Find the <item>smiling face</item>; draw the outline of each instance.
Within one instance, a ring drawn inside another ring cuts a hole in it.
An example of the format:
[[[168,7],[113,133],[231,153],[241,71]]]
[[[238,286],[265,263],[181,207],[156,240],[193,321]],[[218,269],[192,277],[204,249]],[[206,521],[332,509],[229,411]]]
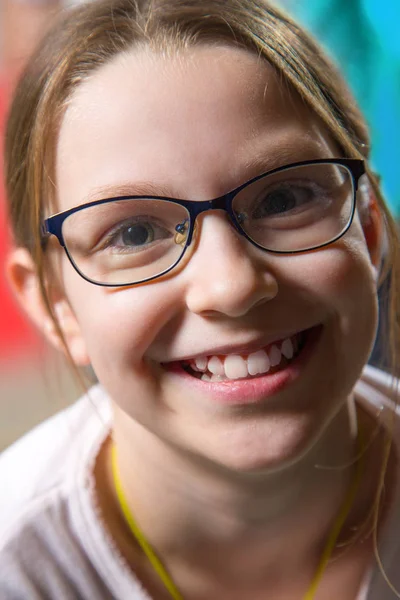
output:
[[[348,396],[369,354],[376,326],[376,294],[375,275],[359,220],[356,216],[349,232],[333,245],[311,252],[295,255],[274,255],[256,248],[234,229],[225,212],[215,211],[199,216],[196,236],[183,266],[168,276],[144,285],[122,288],[102,288],[84,281],[63,256],[62,267],[64,290],[73,314],[63,322],[73,356],[80,362],[87,355],[99,379],[116,405],[116,434],[123,430],[132,447],[150,445],[154,438],[234,469],[249,470],[268,467],[293,459],[310,446]],[[119,56],[81,85],[72,98],[62,122],[58,142],[56,172],[59,211],[93,200],[125,194],[149,194],[204,201],[221,195],[263,172],[292,162],[338,156],[337,150],[318,120],[304,104],[282,84],[268,63],[243,50],[225,47],[198,47],[168,58],[142,50]],[[60,302],[60,313],[68,313],[67,305]]]

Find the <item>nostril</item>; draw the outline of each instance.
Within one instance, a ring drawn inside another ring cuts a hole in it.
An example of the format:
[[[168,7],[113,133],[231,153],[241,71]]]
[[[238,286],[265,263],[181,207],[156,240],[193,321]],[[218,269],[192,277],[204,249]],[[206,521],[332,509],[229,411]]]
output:
[[[256,308],[260,306],[261,306],[267,302],[270,298],[263,297],[254,304],[252,308]]]

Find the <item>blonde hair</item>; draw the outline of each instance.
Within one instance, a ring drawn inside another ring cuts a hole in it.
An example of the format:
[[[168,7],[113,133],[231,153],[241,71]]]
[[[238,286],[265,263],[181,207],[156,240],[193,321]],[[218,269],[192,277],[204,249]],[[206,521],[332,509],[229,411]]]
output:
[[[6,160],[6,181],[10,216],[16,244],[29,250],[35,263],[44,301],[61,338],[62,333],[51,310],[45,283],[44,251],[40,231],[44,203],[51,203],[55,195],[53,160],[58,129],[66,106],[75,89],[97,69],[120,53],[138,46],[147,46],[156,51],[166,52],[203,44],[226,44],[247,49],[264,58],[274,66],[284,84],[291,86],[321,119],[342,151],[344,157],[369,159],[369,139],[366,123],[340,74],[311,37],[283,12],[264,0],[97,0],[67,12],[49,33],[30,62],[17,88],[7,127],[5,152]],[[398,374],[400,329],[399,318],[400,288],[399,243],[395,224],[381,194],[377,178],[367,169],[372,188],[383,220],[388,246],[382,261],[381,281],[386,280],[388,291],[381,317],[383,333],[388,354],[385,360],[394,376]],[[378,511],[380,494],[383,487],[382,479],[376,505]]]

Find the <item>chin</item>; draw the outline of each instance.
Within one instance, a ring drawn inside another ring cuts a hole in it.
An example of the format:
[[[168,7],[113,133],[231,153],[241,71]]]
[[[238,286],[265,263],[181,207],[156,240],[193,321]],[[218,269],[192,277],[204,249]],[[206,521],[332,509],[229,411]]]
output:
[[[208,469],[223,472],[228,476],[253,477],[275,472],[289,467],[303,460],[313,447],[321,432],[323,425],[316,423],[314,418],[303,415],[290,419],[280,416],[276,418],[270,418],[271,424],[261,423],[256,420],[238,427],[232,426],[219,434],[215,433],[212,439],[202,440],[202,450],[191,447],[190,454]]]

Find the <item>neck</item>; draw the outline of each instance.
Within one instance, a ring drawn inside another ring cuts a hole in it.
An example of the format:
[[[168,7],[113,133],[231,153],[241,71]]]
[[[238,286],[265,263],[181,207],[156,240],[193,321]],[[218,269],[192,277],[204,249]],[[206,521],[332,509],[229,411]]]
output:
[[[284,565],[293,572],[311,572],[319,558],[324,542],[355,471],[351,464],[356,452],[354,437],[347,412],[343,411],[310,450],[298,461],[278,470],[241,474],[229,472],[220,467],[212,466],[168,446],[141,429],[120,437],[116,434],[121,479],[131,512],[150,543],[162,558],[176,557],[177,562],[196,565],[196,570],[214,574],[218,581],[237,579],[239,585],[245,585],[246,580],[253,584],[259,574],[274,573]],[[170,558],[169,571],[174,572],[174,559]],[[126,532],[125,540],[132,540],[130,532]],[[224,557],[219,562],[215,557]],[[114,495],[114,508],[117,503]]]

